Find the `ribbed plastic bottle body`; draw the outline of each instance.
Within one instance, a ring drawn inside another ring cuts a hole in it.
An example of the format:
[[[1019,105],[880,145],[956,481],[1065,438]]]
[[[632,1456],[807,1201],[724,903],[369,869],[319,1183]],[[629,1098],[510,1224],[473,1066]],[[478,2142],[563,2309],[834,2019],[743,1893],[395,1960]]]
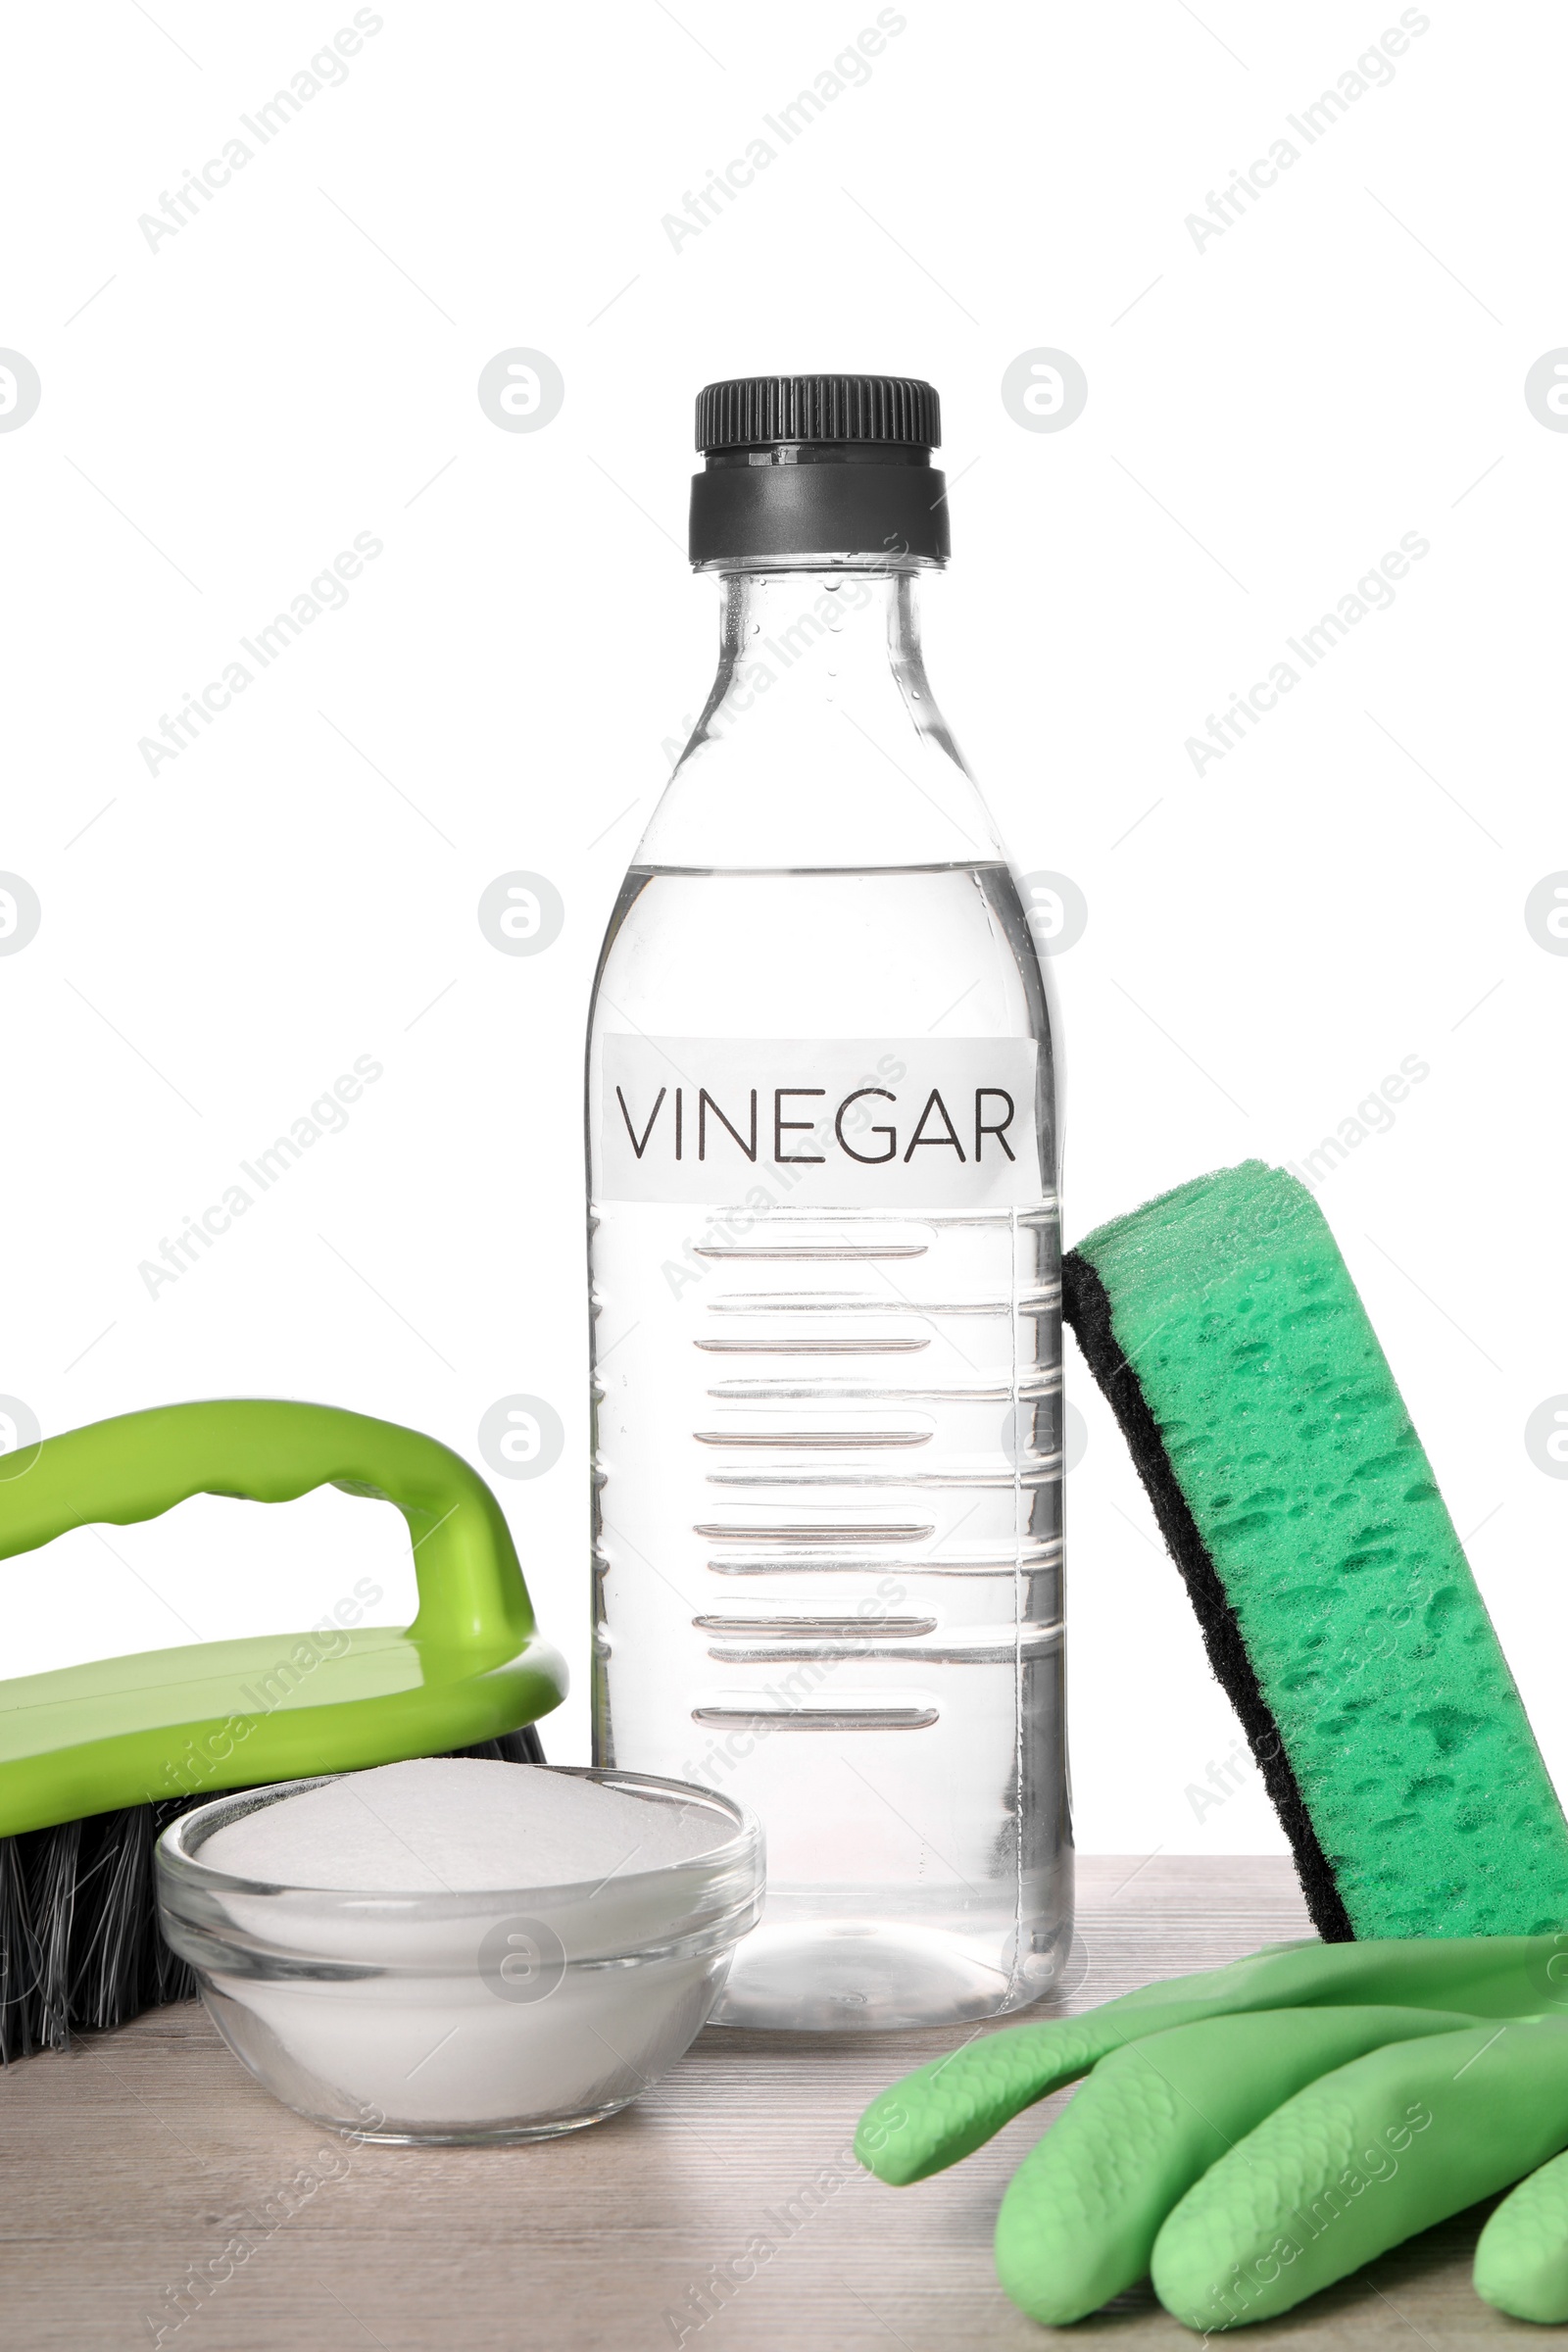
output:
[[[727,579],[724,657],[711,704],[630,869],[605,944],[591,1024],[588,1078],[595,1402],[596,1758],[707,1783],[752,1803],[768,1837],[764,1920],[738,1951],[719,2017],[735,2024],[811,2029],[933,2024],[1022,2007],[1055,1981],[1071,1932],[1070,1853],[1062,1711],[1059,1279],[1052,1020],[1043,975],[1005,859],[922,679],[908,578],[848,573]]]

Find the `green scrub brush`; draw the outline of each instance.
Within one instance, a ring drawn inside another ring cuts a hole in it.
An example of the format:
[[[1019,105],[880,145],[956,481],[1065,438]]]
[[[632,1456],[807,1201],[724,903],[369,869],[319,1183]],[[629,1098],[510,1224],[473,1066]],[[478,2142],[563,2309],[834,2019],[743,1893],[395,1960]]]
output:
[[[157,1933],[151,1850],[168,1820],[222,1790],[447,1752],[542,1761],[532,1723],[565,1695],[565,1667],[539,1637],[507,1523],[485,1482],[449,1448],[408,1428],[319,1405],[267,1399],[189,1403],[126,1415],[47,1440],[8,1458],[0,1485],[0,1560],[24,1553],[79,1525],[149,1520],[198,1493],[281,1502],[325,1485],[395,1503],[411,1528],[420,1607],[409,1629],[342,1627],[145,1652],[0,1682],[0,2061],[66,2043],[74,2026],[109,2027],[195,1988]]]
[[[1064,1313],[1118,1419],[1196,1609],[1213,1669],[1235,1706],[1291,1842],[1312,1918],[1324,1939],[1532,1934],[1568,1927],[1568,1829],[1494,1630],[1387,1361],[1322,1213],[1306,1189],[1283,1172],[1250,1161],[1189,1183],[1091,1234],[1064,1261]]]

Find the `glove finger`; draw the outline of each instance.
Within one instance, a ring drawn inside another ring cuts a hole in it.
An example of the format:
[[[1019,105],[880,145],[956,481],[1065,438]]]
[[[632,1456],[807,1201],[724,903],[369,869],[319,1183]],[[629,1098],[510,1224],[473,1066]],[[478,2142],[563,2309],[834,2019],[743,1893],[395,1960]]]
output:
[[[1417,2009],[1348,2005],[1226,2017],[1189,2025],[1138,2040],[1107,2055],[1015,2174],[1004,2197],[997,2225],[996,2259],[1000,2281],[1012,2302],[1040,2323],[1060,2327],[1085,2316],[1147,2275],[1157,2233],[1173,2206],[1210,2166],[1283,2101],[1325,2073],[1390,2041],[1450,2031],[1471,2022],[1456,2015]]]
[[[1552,1936],[1422,1939],[1276,1946],[1218,1969],[1152,1984],[1083,2014],[986,2034],[898,2082],[871,2103],[861,2120],[855,2150],[862,2166],[897,2186],[919,2180],[970,2154],[1023,2109],[1086,2073],[1104,2054],[1130,2040],[1214,2016],[1341,2003],[1408,2005],[1494,2016],[1539,2011],[1568,1997],[1568,1984],[1550,1976],[1553,1966],[1568,1980],[1568,1953]]]
[[[1512,2317],[1547,2324],[1568,2322],[1568,2156],[1560,2156],[1527,2177],[1494,2212],[1480,2234],[1475,2254],[1474,2282],[1478,2295]]]
[[[1508,2184],[1568,2143],[1568,2021],[1516,2020],[1388,2045],[1322,2077],[1277,2109],[1215,2164],[1179,2203],[1155,2239],[1152,2268],[1156,2293],[1174,2317],[1200,2332],[1275,2316],[1403,2239]]]
[[[1105,2054],[1139,2038],[1226,2012],[1225,1996],[1212,1993],[1195,2001],[1181,1997],[1187,1983],[1212,1980],[1178,1980],[1075,2016],[975,2036],[960,2048],[908,2074],[877,2096],[862,2113],[854,2149],[860,2164],[890,2185],[907,2185],[958,2161],[985,2142],[1025,2108],[1088,2073]]]
[[[854,2149],[860,2164],[888,2184],[905,2185],[923,2179],[969,2154],[1026,2107],[1089,2071],[1108,2049],[1120,2046],[1126,2035],[1105,2023],[1105,2009],[981,2036],[945,2058],[915,2070],[879,2094],[862,2113]],[[1152,2010],[1145,2033],[1157,2030],[1160,2014]]]
[[[1119,2013],[1134,2013],[1177,1995],[1195,2004],[1206,2003],[1205,2014],[1347,2002],[1432,2007],[1481,2016],[1521,2016],[1568,2008],[1568,1936],[1545,1933],[1532,1936],[1394,1938],[1331,1944],[1311,1942],[1270,1947],[1220,1969],[1144,1987],[1113,2004]]]

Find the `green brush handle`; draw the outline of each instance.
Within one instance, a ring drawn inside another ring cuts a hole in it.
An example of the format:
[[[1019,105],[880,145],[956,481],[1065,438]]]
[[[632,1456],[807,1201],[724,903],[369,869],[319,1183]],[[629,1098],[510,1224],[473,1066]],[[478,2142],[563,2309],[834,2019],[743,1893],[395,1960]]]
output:
[[[419,1605],[410,1636],[435,1649],[496,1654],[515,1650],[536,1628],[509,1527],[486,1483],[454,1451],[415,1430],[329,1406],[282,1400],[240,1399],[172,1405],[111,1418],[41,1442],[29,1468],[0,1483],[0,1560],[29,1551],[75,1528],[97,1522],[122,1525],[155,1518],[200,1493],[276,1503],[328,1485],[397,1505],[411,1530]]]
[[[268,1400],[229,1400],[169,1407],[119,1417],[20,1449],[0,1462],[0,1561],[94,1520],[122,1524],[155,1517],[198,1493],[282,1502],[324,1485],[394,1503],[412,1535],[420,1607],[409,1629],[325,1622],[309,1634],[254,1636],[80,1663],[0,1683],[0,1838],[128,1806],[457,1751],[515,1731],[561,1703],[567,1684],[564,1661],[538,1634],[506,1520],[484,1481],[450,1449],[410,1429],[324,1406]]]

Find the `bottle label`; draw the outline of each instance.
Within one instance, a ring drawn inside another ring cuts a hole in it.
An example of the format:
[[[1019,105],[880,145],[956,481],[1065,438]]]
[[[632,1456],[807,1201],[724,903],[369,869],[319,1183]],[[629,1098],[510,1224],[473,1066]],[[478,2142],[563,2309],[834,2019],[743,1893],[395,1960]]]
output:
[[[1031,1039],[745,1040],[605,1035],[598,1119],[598,1197],[608,1200],[772,1206],[786,1201],[883,1208],[998,1209],[1039,1201],[1043,1191],[1036,1114],[1038,1045]]]

